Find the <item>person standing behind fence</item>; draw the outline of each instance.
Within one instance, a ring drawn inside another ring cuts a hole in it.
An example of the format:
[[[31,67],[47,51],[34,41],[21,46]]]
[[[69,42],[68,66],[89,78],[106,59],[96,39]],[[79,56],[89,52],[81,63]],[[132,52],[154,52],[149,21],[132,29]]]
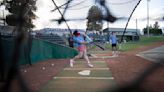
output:
[[[117,40],[118,40],[116,36],[115,32],[111,32],[113,33],[110,35],[111,44],[112,48],[112,55],[114,56],[118,56],[118,52],[117,49],[118,51],[117,44]]]
[[[86,44],[89,43],[84,40],[84,35],[81,35],[76,29],[76,32],[75,30],[73,34],[74,36],[73,35],[74,48],[76,48],[79,52],[79,54],[73,58],[71,59],[70,60],[70,67],[73,67],[73,64],[76,62],[74,60],[79,58],[84,57],[84,58],[86,61],[88,66],[92,68],[93,66],[90,61],[87,55],[87,51]]]
[[[68,38],[69,46],[70,47],[74,48],[73,47],[73,38],[70,34]]]

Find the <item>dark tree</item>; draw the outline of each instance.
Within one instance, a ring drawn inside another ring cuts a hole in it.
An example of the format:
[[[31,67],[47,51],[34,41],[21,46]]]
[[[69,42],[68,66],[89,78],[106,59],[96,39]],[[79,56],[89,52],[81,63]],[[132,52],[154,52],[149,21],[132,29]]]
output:
[[[157,21],[156,21],[154,25],[153,26],[154,29],[159,29],[160,26],[159,25]]]
[[[101,9],[94,5],[95,6],[92,6],[89,10],[87,20],[88,18],[87,29],[92,31],[93,30],[100,31],[102,28],[102,14]]]
[[[6,21],[8,25],[12,26],[16,26],[20,24],[24,27],[29,29],[34,27],[33,22],[32,24],[32,19],[35,19],[36,15],[35,17],[35,14],[32,12],[36,10],[36,5],[35,7],[36,1],[37,0],[8,0],[10,1],[6,1],[6,6],[7,10],[12,14],[7,15],[6,17]]]
[[[158,27],[160,27],[158,23],[159,22],[155,22],[155,23],[152,28],[151,24],[149,27],[149,33],[152,35],[161,35],[162,34],[162,30]],[[143,29],[145,35],[146,34],[147,34],[147,27]]]

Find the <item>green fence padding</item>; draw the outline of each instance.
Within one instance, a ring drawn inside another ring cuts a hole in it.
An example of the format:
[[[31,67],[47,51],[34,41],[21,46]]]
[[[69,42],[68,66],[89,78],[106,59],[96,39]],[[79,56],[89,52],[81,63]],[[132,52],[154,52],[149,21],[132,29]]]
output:
[[[49,42],[41,40],[35,39],[33,39],[32,43],[31,56],[30,54],[32,62],[36,62],[38,61],[52,58],[59,59],[71,58],[78,54],[78,52],[76,50],[69,47],[64,46],[57,44],[56,44]]]
[[[33,39],[32,42],[31,50],[30,52],[30,56],[27,51],[28,45],[26,43],[22,44],[20,52],[19,64],[29,64],[30,59],[31,61],[31,63],[36,63],[44,60],[51,59],[62,59],[71,58],[78,54],[78,53],[75,49],[68,47],[57,44],[56,44],[42,40],[37,39]],[[1,45],[3,56],[4,59],[6,64],[7,64],[8,67],[10,63],[11,63],[13,55],[14,47],[14,39],[12,38],[6,38],[8,39],[4,38],[6,39],[1,39]]]

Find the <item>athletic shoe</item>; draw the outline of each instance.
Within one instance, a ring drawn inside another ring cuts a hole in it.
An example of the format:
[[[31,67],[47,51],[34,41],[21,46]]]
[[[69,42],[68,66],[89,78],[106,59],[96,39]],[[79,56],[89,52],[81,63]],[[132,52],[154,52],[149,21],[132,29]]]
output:
[[[70,67],[73,67],[74,60],[70,59]]]
[[[88,66],[91,68],[93,68],[93,65],[90,63],[88,63]]]

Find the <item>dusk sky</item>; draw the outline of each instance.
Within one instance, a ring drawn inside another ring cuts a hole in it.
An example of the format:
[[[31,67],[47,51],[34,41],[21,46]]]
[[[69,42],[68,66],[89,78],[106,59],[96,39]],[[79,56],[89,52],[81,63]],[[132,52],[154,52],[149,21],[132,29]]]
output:
[[[57,22],[53,22],[49,20],[54,19],[58,19],[60,16],[59,12],[57,10],[54,12],[49,12],[55,8],[51,0],[38,0],[37,4],[38,8],[38,11],[35,13],[37,14],[39,18],[33,23],[35,23],[37,28],[35,29],[45,28],[43,27],[58,28],[67,28],[65,24],[64,23],[60,25],[57,24]],[[105,0],[107,1],[106,6],[107,4],[109,8],[113,15],[114,15],[117,17],[129,17],[130,15],[130,14],[139,0]],[[85,19],[88,13],[89,8],[93,5],[95,4],[94,0],[73,0],[73,2],[69,5],[74,7],[69,8],[66,13],[65,16],[66,19],[70,19],[74,18],[76,19],[80,18],[81,19]],[[141,29],[147,25],[147,20],[146,22],[147,16],[147,0],[142,0],[140,4],[135,11],[129,23],[128,28],[136,28],[136,18],[138,21],[138,28]],[[160,26],[160,27],[164,27],[164,19],[162,22],[161,20],[161,16],[164,16],[164,0],[150,0],[149,5],[150,24],[153,25],[155,21],[158,21]],[[71,29],[72,28],[80,28],[85,29],[86,27],[86,20],[82,20],[84,21],[69,21],[68,23]],[[117,20],[117,21],[113,23],[109,23],[109,27],[115,27],[124,28],[127,22],[127,18],[126,20]],[[59,6],[65,3],[66,0],[55,0],[55,1],[57,4]],[[104,21],[104,28],[108,26],[107,25]],[[63,9],[60,10],[63,11]],[[75,5],[78,4],[80,5]]]

